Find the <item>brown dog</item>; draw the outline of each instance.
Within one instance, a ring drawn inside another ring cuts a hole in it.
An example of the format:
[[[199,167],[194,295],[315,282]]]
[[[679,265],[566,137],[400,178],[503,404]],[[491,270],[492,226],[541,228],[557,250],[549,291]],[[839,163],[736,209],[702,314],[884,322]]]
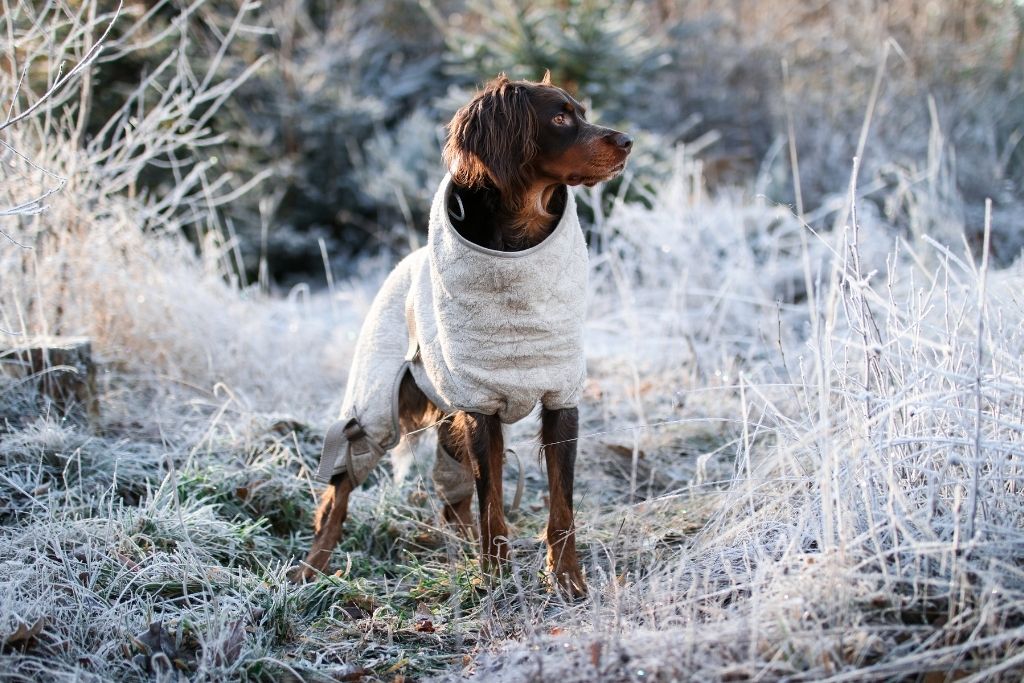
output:
[[[469,242],[496,251],[522,251],[540,244],[554,230],[567,204],[567,185],[591,185],[612,178],[623,169],[633,141],[627,134],[587,123],[585,107],[563,90],[552,85],[547,74],[542,82],[511,81],[502,74],[453,116],[444,155],[455,189],[448,201],[455,229]],[[470,465],[475,477],[479,509],[483,567],[488,570],[508,558],[507,529],[504,517],[501,469],[504,451],[502,428],[497,415],[459,411],[445,418],[409,374],[405,373],[399,388],[399,411],[403,433],[438,421],[438,441],[455,460]],[[587,592],[576,551],[573,514],[573,486],[579,411],[574,407],[542,411],[540,436],[549,479],[550,511],[547,528],[548,566],[558,585],[576,597]],[[307,580],[326,567],[331,553],[340,539],[353,484],[347,472],[334,475],[321,500],[315,519],[315,539],[304,565],[292,576],[297,580]],[[445,520],[466,529],[472,529],[471,497],[443,507]]]

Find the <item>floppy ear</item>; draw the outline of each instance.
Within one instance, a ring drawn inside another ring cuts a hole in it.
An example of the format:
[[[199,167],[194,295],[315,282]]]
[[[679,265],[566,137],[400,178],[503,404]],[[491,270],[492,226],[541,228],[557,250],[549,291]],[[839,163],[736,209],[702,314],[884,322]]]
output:
[[[545,69],[545,71],[542,80],[539,82],[543,85],[552,85],[551,80],[551,74],[549,69]]]
[[[537,122],[526,86],[520,82],[512,82],[502,73],[469,103],[456,112],[448,127],[449,133],[444,152],[444,159],[456,184],[465,187],[479,187],[490,185],[500,192],[503,204],[511,206],[522,197],[529,181],[529,165],[536,154],[536,140]]]

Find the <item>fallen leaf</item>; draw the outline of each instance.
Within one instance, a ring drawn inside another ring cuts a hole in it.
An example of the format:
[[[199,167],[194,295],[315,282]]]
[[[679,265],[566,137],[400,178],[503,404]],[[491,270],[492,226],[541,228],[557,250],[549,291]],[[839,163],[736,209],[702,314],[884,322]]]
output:
[[[138,655],[132,659],[142,668],[150,673],[156,673],[162,670],[168,670],[174,666],[173,662],[180,657],[172,637],[163,628],[161,620],[150,624],[145,631],[134,637],[136,645],[143,650],[142,655]]]
[[[633,458],[634,449],[632,446],[628,446],[617,444],[606,444],[608,449],[614,453],[623,457]],[[645,454],[643,450],[637,449],[637,456],[639,460],[645,458]]]
[[[283,435],[287,435],[292,432],[298,435],[308,431],[308,427],[303,423],[295,418],[287,417],[282,417],[269,426],[268,431],[276,432]]]
[[[229,665],[235,662],[238,658],[242,650],[246,634],[246,627],[244,619],[239,619],[227,625],[228,634],[224,640],[221,649],[214,655],[214,661],[219,665]]]
[[[403,658],[384,671],[385,675],[396,672],[398,670],[406,666],[409,662],[409,658]]]
[[[431,633],[435,632],[435,628],[431,620],[426,618],[420,618],[415,625],[414,630],[418,632],[422,632]]]
[[[19,621],[18,625],[12,634],[3,637],[3,645],[10,645],[18,643],[24,643],[36,637],[42,630],[46,622],[45,617],[39,617],[32,625]]]
[[[133,571],[138,569],[139,565],[130,557],[120,552],[115,551],[114,555],[124,566]]]

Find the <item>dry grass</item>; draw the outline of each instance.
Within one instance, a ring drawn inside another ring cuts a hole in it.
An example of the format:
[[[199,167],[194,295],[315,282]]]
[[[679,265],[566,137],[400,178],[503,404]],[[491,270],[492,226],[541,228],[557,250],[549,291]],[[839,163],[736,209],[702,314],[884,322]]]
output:
[[[90,85],[79,80],[3,133],[5,181],[0,196],[8,212],[0,239],[0,325],[7,334],[88,334],[100,352],[103,419],[94,429],[53,409],[29,382],[0,378],[0,637],[0,678],[7,680],[386,680],[475,675],[482,680],[863,680],[924,679],[1019,680],[1024,670],[1024,471],[1024,274],[1019,263],[999,271],[975,259],[959,235],[985,226],[959,224],[951,241],[916,233],[894,238],[885,217],[858,203],[831,231],[811,232],[787,209],[734,193],[704,194],[698,164],[685,157],[643,205],[617,202],[606,217],[591,194],[597,217],[587,338],[591,379],[584,404],[577,503],[579,535],[592,595],[571,605],[547,588],[541,542],[546,486],[530,424],[515,425],[507,435],[523,462],[526,487],[522,510],[512,513],[515,559],[506,577],[481,577],[474,551],[437,524],[436,501],[428,492],[429,443],[403,447],[377,480],[356,494],[334,575],[300,588],[284,582],[284,569],[307,548],[315,488],[309,479],[324,427],[337,407],[358,324],[388,264],[366,263],[361,277],[311,296],[303,287],[282,298],[232,280],[236,258],[229,227],[208,222],[199,252],[181,238],[182,225],[212,220],[220,186],[203,149],[202,104],[227,97],[239,81],[215,82],[175,61],[162,78],[143,82],[107,143],[76,144],[76,102]],[[63,16],[52,5],[37,24],[16,22],[20,65],[55,71],[59,57],[47,35],[98,36],[109,17]],[[149,163],[178,164],[181,183],[158,197],[133,192],[139,171]],[[86,55],[90,39],[65,45],[71,65]],[[16,92],[16,69],[0,74],[0,92]],[[906,190],[928,198],[941,188],[923,183]],[[39,96],[23,90],[16,112]]]

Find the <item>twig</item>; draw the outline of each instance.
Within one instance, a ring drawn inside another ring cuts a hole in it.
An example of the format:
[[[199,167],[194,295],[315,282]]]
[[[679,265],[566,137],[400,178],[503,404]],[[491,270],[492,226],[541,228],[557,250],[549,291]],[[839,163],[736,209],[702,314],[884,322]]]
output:
[[[62,77],[58,73],[58,77],[53,84],[39,99],[20,114],[13,118],[8,117],[7,121],[0,125],[0,132],[14,125],[28,117],[44,103],[93,61],[103,49],[105,39],[111,30],[119,15],[123,5],[123,0],[120,0],[113,17],[99,40],[94,44],[77,65]]]
[[[983,344],[987,278],[991,228],[991,199],[987,198],[985,204],[984,232],[982,258],[979,274],[977,334],[976,339],[975,396],[976,402],[975,455],[972,466],[972,477],[968,505],[969,516],[968,537],[971,541],[976,540],[977,529],[976,524],[981,460],[982,460],[982,419],[983,397],[982,392]]]
[[[794,196],[797,216],[801,223],[804,221],[804,210],[798,157],[790,97],[790,86],[788,60],[782,59],[783,81],[783,95],[786,113],[788,147],[790,159],[792,180],[794,188]]]

